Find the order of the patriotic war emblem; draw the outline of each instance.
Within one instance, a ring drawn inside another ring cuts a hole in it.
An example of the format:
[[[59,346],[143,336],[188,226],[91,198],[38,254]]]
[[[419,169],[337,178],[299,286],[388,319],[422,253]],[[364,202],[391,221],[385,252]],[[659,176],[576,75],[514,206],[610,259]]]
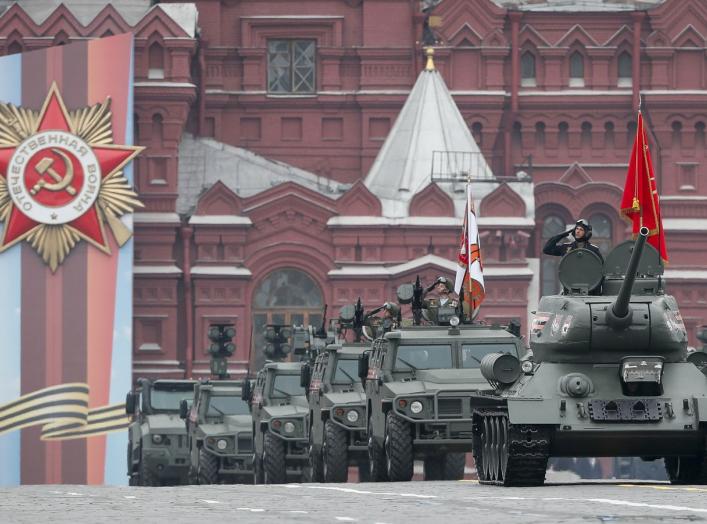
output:
[[[4,224],[0,240],[0,252],[26,239],[54,272],[79,240],[85,240],[106,253],[110,253],[110,244],[104,225],[108,225],[118,246],[125,244],[133,233],[118,218],[142,206],[121,169],[140,152],[143,148],[113,144],[109,98],[102,103],[72,111],[67,111],[57,85],[53,84],[40,112],[0,102],[0,219]]]

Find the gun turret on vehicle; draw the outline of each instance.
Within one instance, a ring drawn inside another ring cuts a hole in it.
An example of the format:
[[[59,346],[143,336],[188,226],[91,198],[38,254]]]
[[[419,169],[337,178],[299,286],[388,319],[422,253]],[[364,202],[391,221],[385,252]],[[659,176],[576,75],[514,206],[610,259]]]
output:
[[[530,340],[531,356],[520,363],[500,362],[500,355],[485,356],[481,368],[493,389],[472,399],[474,410],[474,452],[480,481],[505,485],[542,485],[549,457],[611,456],[664,458],[668,476],[673,483],[707,483],[707,456],[705,446],[707,430],[707,379],[687,356],[687,334],[675,299],[664,292],[663,269],[657,249],[645,242],[650,231],[643,227],[637,240],[620,243],[607,256],[604,265],[596,254],[583,248],[569,252],[559,263],[559,276],[565,292],[541,298],[531,329]]]

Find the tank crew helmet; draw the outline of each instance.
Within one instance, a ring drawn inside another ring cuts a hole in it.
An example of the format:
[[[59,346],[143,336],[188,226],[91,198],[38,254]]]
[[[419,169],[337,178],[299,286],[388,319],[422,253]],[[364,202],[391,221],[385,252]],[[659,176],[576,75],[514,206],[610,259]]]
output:
[[[383,309],[393,317],[397,317],[400,311],[400,309],[398,305],[392,302],[387,302],[385,303],[384,304]]]
[[[592,235],[592,227],[590,223],[585,219],[580,219],[576,221],[575,228],[577,227],[581,227],[585,230],[585,235],[583,239],[581,240],[589,241]],[[574,237],[574,232],[573,235]]]
[[[440,276],[434,281],[433,286],[434,287],[435,287],[439,284],[443,284],[449,293],[453,290],[453,286],[450,280],[444,276]]]

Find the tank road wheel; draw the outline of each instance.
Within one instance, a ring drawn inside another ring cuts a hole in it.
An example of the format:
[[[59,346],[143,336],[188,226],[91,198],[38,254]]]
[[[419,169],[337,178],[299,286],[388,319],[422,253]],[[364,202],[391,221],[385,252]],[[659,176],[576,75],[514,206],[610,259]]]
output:
[[[373,482],[380,482],[388,480],[387,478],[385,454],[383,449],[376,441],[373,435],[373,428],[372,417],[370,417],[368,425],[368,444],[369,466],[369,480]]]
[[[390,411],[386,417],[385,449],[387,474],[390,481],[408,481],[412,479],[414,462],[412,442],[413,440],[410,425]]]
[[[199,449],[199,462],[197,476],[198,474],[198,483],[203,485],[208,484],[216,484],[218,481],[218,458],[207,452],[204,448]]]
[[[313,435],[313,431],[310,431],[308,453],[308,466],[310,470],[310,477],[311,482],[323,482],[324,475],[323,471],[321,451],[314,446]]]
[[[327,420],[325,424],[324,444],[321,455],[323,464],[324,482],[339,483],[347,482],[348,472],[348,442],[346,430],[338,426],[332,420]]]
[[[665,457],[665,468],[671,483],[672,484],[695,484],[700,483],[699,479],[701,471],[702,461],[700,457],[690,456],[680,456],[676,457]]]
[[[488,412],[481,411],[474,414],[474,455],[480,482],[510,486],[535,486],[543,484],[550,450],[551,430],[547,427],[531,425],[510,425],[506,411]]]
[[[265,434],[263,459],[264,479],[265,484],[281,484],[286,483],[287,479],[286,472],[286,455],[285,442],[268,432]]]
[[[442,480],[463,480],[466,461],[466,453],[448,453],[443,458],[443,476]]]

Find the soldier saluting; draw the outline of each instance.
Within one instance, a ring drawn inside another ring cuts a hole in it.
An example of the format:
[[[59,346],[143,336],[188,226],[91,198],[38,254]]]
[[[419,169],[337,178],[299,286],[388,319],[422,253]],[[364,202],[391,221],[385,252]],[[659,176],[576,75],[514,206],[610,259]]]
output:
[[[573,228],[550,238],[545,245],[542,252],[547,255],[558,256],[563,256],[569,252],[578,249],[587,249],[595,253],[603,263],[603,257],[599,249],[596,245],[590,243],[589,241],[592,235],[592,227],[588,221],[584,219],[579,219]],[[563,239],[570,235],[574,236],[574,241],[570,243],[558,243]]]

